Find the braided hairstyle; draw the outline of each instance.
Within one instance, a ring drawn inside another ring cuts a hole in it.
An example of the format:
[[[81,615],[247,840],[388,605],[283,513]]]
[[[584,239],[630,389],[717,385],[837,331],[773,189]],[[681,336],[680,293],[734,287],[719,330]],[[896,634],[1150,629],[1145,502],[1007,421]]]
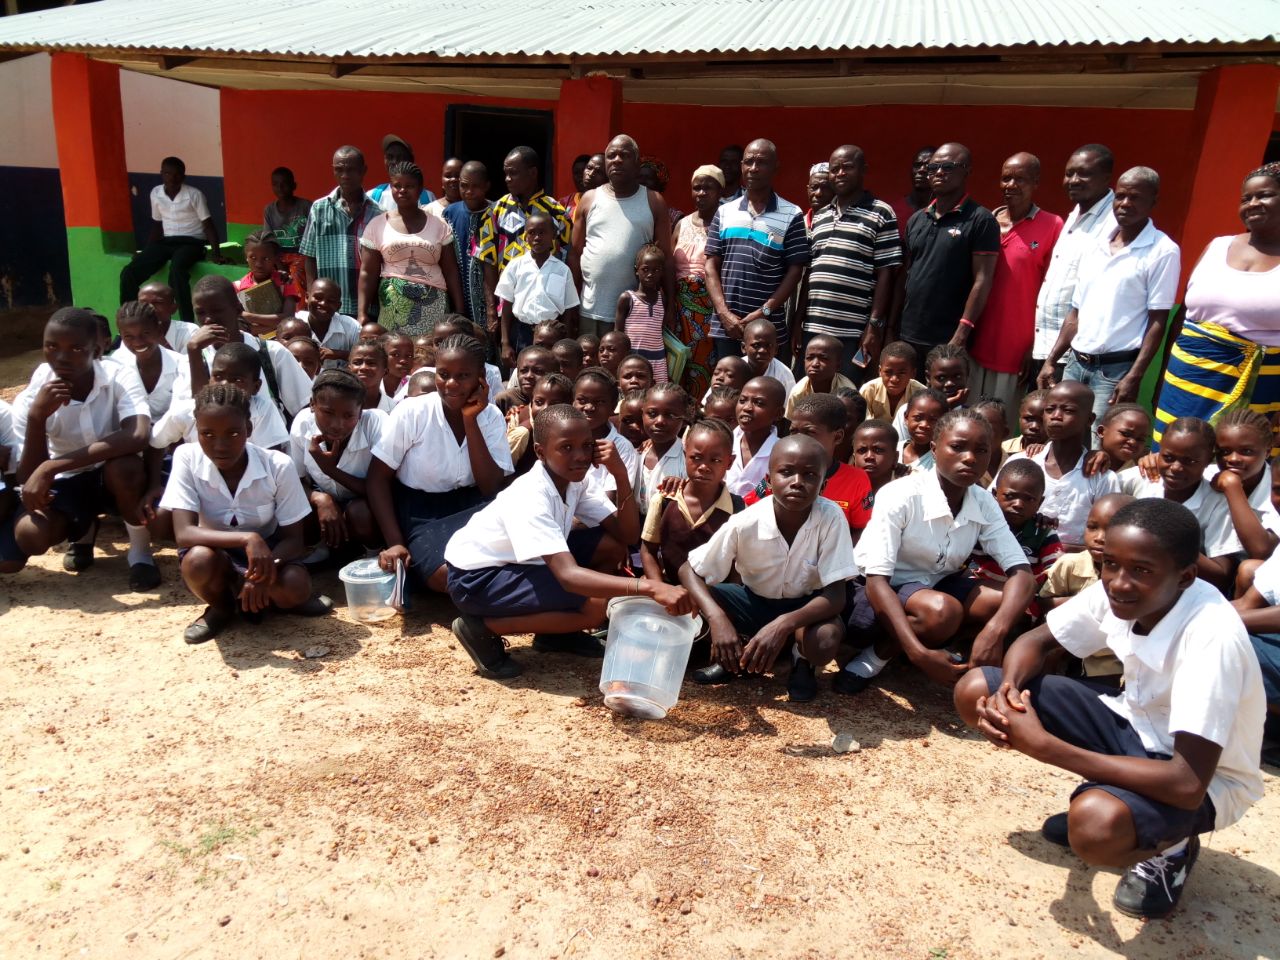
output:
[[[416,180],[420,189],[425,181],[423,172],[417,164],[411,161],[400,161],[392,163],[388,167],[388,177],[403,176]]]
[[[225,383],[208,383],[195,397],[195,412],[198,417],[205,410],[218,409],[229,409],[239,412],[243,417],[246,424],[250,424],[250,396],[238,386]]]
[[[151,303],[134,300],[122,304],[117,313],[117,326],[123,322],[137,321],[146,326],[154,325],[158,327],[161,319]]]

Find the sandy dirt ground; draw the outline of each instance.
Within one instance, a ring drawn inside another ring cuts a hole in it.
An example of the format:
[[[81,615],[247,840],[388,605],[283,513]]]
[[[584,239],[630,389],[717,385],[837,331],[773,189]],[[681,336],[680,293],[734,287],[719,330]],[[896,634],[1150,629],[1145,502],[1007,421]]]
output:
[[[1117,914],[1109,902],[1118,873],[1092,870],[1037,834],[1042,818],[1062,808],[1074,780],[1017,755],[997,752],[958,726],[946,694],[895,668],[883,689],[850,701],[828,692],[809,706],[786,702],[784,676],[707,691],[692,689],[664,722],[615,717],[601,704],[597,662],[532,653],[523,637],[512,644],[527,673],[505,687],[477,677],[443,625],[442,602],[372,629],[338,615],[321,622],[278,617],[190,649],[179,634],[199,610],[180,585],[172,550],[160,554],[165,584],[151,596],[126,593],[122,529],[106,525],[93,569],[70,576],[52,554],[0,583],[0,957],[399,958],[403,957],[668,958],[986,957],[1254,958],[1280,956],[1280,801],[1272,769],[1266,798],[1240,824],[1207,838],[1182,907],[1172,921],[1141,924]],[[829,742],[838,731],[852,733],[862,751],[835,756]],[[341,601],[341,587],[330,573],[319,586]],[[330,649],[320,660],[302,656],[317,644]]]

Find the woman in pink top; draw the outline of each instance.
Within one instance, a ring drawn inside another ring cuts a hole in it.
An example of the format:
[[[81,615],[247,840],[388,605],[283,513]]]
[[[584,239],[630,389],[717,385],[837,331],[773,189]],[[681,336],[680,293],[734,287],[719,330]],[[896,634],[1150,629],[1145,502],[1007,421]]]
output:
[[[391,164],[389,187],[397,209],[373,218],[366,226],[360,239],[361,261],[358,296],[358,320],[361,325],[376,321],[388,331],[415,337],[431,334],[436,322],[449,312],[451,302],[458,310],[464,304],[451,227],[441,217],[417,206],[423,184],[422,169],[410,162]]]
[[[695,170],[692,177],[692,196],[696,211],[676,222],[673,234],[673,256],[675,272],[679,333],[683,342],[692,349],[684,369],[682,384],[692,397],[701,397],[709,389],[714,344],[709,332],[713,308],[705,281],[705,248],[708,227],[718,208],[725,181],[723,172],[715,165],[702,165]]]
[[[1280,163],[1270,163],[1250,173],[1243,183],[1239,212],[1247,233],[1216,238],[1206,247],[1189,280],[1185,300],[1186,316],[1171,353],[1159,399],[1156,427],[1180,417],[1193,416],[1214,423],[1231,409],[1246,406],[1270,416],[1280,410],[1280,373],[1271,372],[1280,369]]]

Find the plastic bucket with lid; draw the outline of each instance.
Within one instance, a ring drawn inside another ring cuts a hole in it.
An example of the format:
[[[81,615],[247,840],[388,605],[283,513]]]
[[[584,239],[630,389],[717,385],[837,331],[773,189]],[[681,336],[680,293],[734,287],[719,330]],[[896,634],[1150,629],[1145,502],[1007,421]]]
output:
[[[605,656],[599,685],[606,706],[618,713],[650,719],[661,719],[677,703],[692,644],[700,626],[700,617],[686,615],[672,616],[658,603],[646,597],[626,597],[612,599],[608,605],[609,625]]]
[[[348,608],[354,618],[363,622],[377,622],[394,616],[398,611],[388,604],[394,588],[395,574],[381,570],[377,557],[355,560],[341,568],[339,576],[345,586]]]

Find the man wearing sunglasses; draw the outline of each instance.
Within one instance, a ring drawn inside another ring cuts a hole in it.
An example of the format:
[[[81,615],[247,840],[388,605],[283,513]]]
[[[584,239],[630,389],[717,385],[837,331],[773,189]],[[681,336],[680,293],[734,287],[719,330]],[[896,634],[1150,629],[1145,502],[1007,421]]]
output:
[[[898,325],[899,337],[912,344],[922,358],[935,346],[949,341],[963,346],[980,321],[991,286],[1000,245],[1000,228],[993,214],[968,196],[967,183],[971,168],[971,152],[959,143],[947,143],[935,150],[927,168],[934,199],[910,218],[906,236],[906,277],[905,299]]]

